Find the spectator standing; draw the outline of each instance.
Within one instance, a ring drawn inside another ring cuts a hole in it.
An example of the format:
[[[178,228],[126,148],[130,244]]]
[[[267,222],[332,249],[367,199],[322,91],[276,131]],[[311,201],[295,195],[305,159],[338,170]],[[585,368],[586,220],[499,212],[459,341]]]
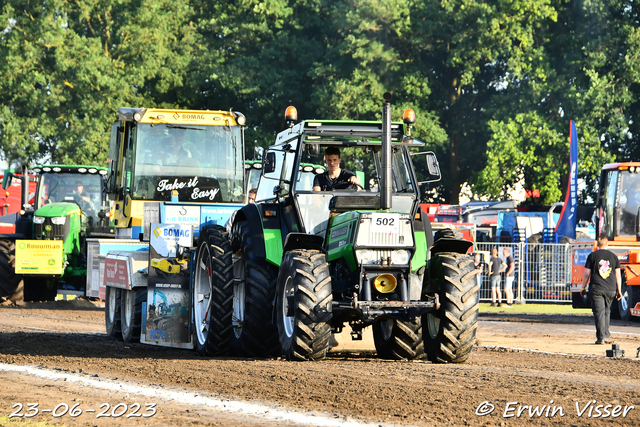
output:
[[[477,274],[476,275],[476,280],[479,290],[480,291],[482,283],[482,278],[483,266],[484,262],[482,260],[482,256],[480,253],[476,252],[474,255],[474,266]]]
[[[511,255],[510,248],[504,248],[503,252],[506,262],[507,269],[505,273],[505,289],[504,287],[506,303],[508,307],[511,307],[513,303],[513,284],[515,276],[515,263],[514,259]]]
[[[609,326],[611,306],[615,299],[618,300],[622,298],[621,289],[621,280],[620,263],[618,257],[612,252],[608,250],[608,239],[604,236],[600,236],[597,240],[598,249],[590,254],[586,260],[581,295],[584,296],[587,291],[587,285],[590,280],[589,289],[589,294],[596,327],[596,340],[595,344],[608,344],[613,342],[610,338]]]
[[[489,264],[490,275],[491,289],[491,296],[492,300],[491,307],[502,307],[501,300],[501,293],[500,286],[501,278],[500,274],[506,267],[506,263],[498,257],[498,249],[494,247],[491,252],[491,256]]]

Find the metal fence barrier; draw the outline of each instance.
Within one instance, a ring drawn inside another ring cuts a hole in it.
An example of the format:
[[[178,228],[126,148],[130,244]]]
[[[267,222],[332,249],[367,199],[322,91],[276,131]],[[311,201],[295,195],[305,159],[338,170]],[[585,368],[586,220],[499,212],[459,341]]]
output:
[[[515,303],[533,302],[540,303],[571,303],[571,295],[570,288],[572,264],[570,244],[540,243],[494,243],[482,242],[476,244],[476,251],[482,255],[483,267],[480,286],[480,302],[491,302],[491,288],[489,274],[489,263],[492,248],[498,248],[498,255],[502,261],[506,261],[502,251],[508,247],[515,262],[515,278],[513,284],[514,297]],[[504,292],[505,280],[505,272],[502,272],[500,286],[502,303],[506,301]]]

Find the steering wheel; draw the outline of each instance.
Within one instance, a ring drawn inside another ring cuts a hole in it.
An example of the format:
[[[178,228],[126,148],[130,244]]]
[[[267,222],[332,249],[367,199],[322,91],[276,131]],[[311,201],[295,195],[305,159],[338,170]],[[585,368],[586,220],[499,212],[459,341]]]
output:
[[[360,189],[364,191],[364,188],[359,184],[355,184],[348,181],[341,181],[339,182],[338,182],[333,185],[333,189],[338,191],[343,190],[356,190]],[[335,188],[336,186],[347,185],[347,188],[339,189]]]

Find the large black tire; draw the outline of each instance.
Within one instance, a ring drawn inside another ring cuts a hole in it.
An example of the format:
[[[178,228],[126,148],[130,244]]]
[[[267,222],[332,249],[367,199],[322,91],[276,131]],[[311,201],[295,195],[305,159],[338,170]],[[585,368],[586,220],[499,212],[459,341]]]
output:
[[[121,319],[121,290],[116,288],[106,287],[105,292],[105,317],[106,333],[108,337],[115,339],[122,340]]]
[[[15,241],[3,239],[0,242],[0,301],[5,300],[10,300],[16,302],[16,303],[24,301],[24,286],[23,275],[15,275]]]
[[[439,294],[440,309],[425,314],[422,319],[425,344],[425,350],[430,361],[440,363],[461,363],[467,360],[476,341],[476,336],[479,304],[478,291],[475,280],[474,262],[470,255],[463,254],[442,252],[434,255],[430,262],[429,269],[427,292]]]
[[[121,329],[123,341],[129,343],[140,341],[142,321],[142,309],[143,303],[147,301],[147,287],[142,288],[135,288],[131,290],[121,290]]]
[[[623,271],[621,274],[622,278],[622,282],[621,287],[622,298],[619,300],[614,299],[612,303],[610,315],[611,319],[618,319],[627,321],[631,319],[630,310],[633,306],[630,305],[629,292],[625,274]]]
[[[196,350],[201,356],[223,356],[229,354],[230,341],[232,334],[233,268],[229,237],[228,233],[225,228],[217,225],[203,229],[200,238],[200,243],[196,257],[193,292],[194,322]]]
[[[232,235],[234,241],[241,241],[241,256],[234,266],[233,307],[233,334],[231,342],[232,350],[236,355],[247,357],[268,357],[281,355],[282,351],[278,337],[278,332],[273,320],[273,304],[275,297],[276,288],[277,268],[265,260],[257,258],[253,249],[253,241],[247,221],[241,221],[233,225]]]
[[[330,346],[332,310],[333,301],[331,279],[329,268],[325,254],[317,250],[293,250],[285,253],[278,278],[278,287],[276,301],[276,316],[280,342],[284,353],[288,360],[319,360],[325,357]]]
[[[405,321],[393,319],[380,320],[373,324],[373,333],[374,343],[379,357],[386,359],[401,360],[413,360],[425,358],[425,356],[421,317],[418,317],[412,321]]]

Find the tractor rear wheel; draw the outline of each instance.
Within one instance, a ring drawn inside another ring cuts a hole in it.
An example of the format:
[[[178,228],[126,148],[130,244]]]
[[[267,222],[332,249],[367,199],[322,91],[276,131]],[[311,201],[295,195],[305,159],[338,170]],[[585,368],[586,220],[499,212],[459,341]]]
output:
[[[136,288],[129,290],[121,290],[121,328],[123,340],[128,343],[135,342],[139,342],[141,334],[142,316],[142,304],[147,301],[147,287],[144,288]]]
[[[278,331],[273,322],[272,311],[276,288],[277,268],[265,260],[257,258],[253,250],[253,240],[247,221],[240,221],[233,226],[232,236],[233,242],[241,242],[239,249],[241,253],[233,268],[235,280],[233,287],[233,332],[231,344],[234,353],[240,356],[261,357],[280,356],[282,352],[278,337]]]
[[[23,275],[15,275],[15,242],[11,240],[3,239],[0,242],[0,300],[10,300],[16,302],[20,302],[24,301],[24,286]]]
[[[417,317],[412,321],[407,321],[392,319],[387,319],[378,321],[373,324],[373,337],[375,346],[379,357],[386,359],[403,360],[413,360],[425,358],[421,318]]]
[[[106,333],[108,337],[120,340],[122,339],[121,322],[121,291],[120,289],[107,286],[105,290],[105,317]]]
[[[329,268],[325,254],[317,250],[293,250],[285,253],[278,278],[278,285],[276,299],[276,316],[280,342],[285,355],[288,360],[319,360],[325,357],[330,346],[332,310],[333,301],[331,279]]]
[[[219,356],[228,354],[232,330],[231,324],[233,293],[232,255],[230,247],[229,236],[225,228],[217,225],[202,230],[195,266],[193,294],[194,322],[196,341],[196,349],[201,356]]]
[[[470,256],[465,254],[442,252],[434,255],[430,262],[429,271],[427,293],[435,293],[439,295],[440,309],[424,314],[422,320],[426,354],[430,361],[441,363],[461,363],[467,360],[476,341],[476,336],[479,304],[478,291],[475,280],[474,262]]]

